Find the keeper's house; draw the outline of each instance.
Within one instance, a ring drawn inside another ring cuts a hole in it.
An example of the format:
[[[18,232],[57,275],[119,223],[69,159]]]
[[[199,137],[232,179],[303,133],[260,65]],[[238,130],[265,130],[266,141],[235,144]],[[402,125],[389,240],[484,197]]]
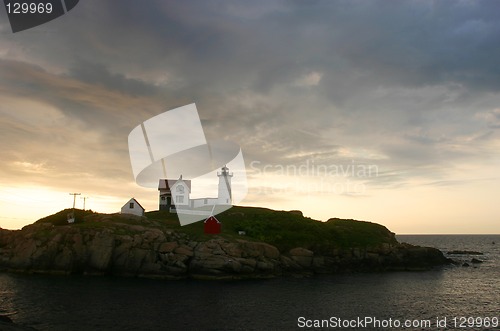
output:
[[[145,210],[135,198],[131,198],[121,209],[121,214],[130,214],[138,216],[144,216],[144,214]]]
[[[184,180],[181,175],[179,179],[175,180],[167,179],[160,179],[158,188],[159,192],[159,210],[164,210],[172,212],[181,212],[181,210],[192,210],[198,208],[202,208],[206,206],[223,205],[232,205],[231,182],[231,178],[233,175],[225,165],[217,175],[219,177],[218,194],[218,198],[204,198],[192,199],[190,198],[191,188],[191,180]]]

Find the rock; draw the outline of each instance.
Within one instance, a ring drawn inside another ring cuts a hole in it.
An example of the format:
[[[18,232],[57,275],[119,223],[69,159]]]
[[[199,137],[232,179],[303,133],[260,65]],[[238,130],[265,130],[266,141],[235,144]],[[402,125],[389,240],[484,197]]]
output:
[[[178,243],[176,242],[166,242],[159,245],[158,251],[161,253],[167,253],[171,252],[178,247]]]
[[[168,266],[163,269],[165,271],[164,273],[168,275],[177,276],[185,275],[187,271],[187,267],[186,266],[181,264],[182,265]]]
[[[383,243],[374,251],[377,253],[385,255],[389,255],[392,252],[393,248],[391,244],[387,243]]]
[[[275,247],[266,243],[258,242],[251,242],[242,240],[238,240],[239,243],[242,250],[242,257],[257,257],[262,256],[274,259],[278,258],[280,254],[278,249]]]
[[[319,257],[313,257],[312,264],[315,268],[320,268],[325,266],[325,258],[321,256]]]
[[[355,258],[360,259],[365,257],[365,255],[366,251],[360,248],[357,247],[352,249],[352,254]]]
[[[229,270],[233,273],[240,273],[242,268],[243,267],[239,261],[231,259],[230,261],[229,259],[225,267],[227,269],[225,270]]]
[[[164,234],[161,230],[157,229],[150,229],[143,233],[143,240],[149,242],[156,241],[156,240],[160,241],[164,241],[166,239]]]
[[[143,241],[141,236],[139,235],[133,235],[131,238],[130,243],[132,247],[138,247],[142,245]]]
[[[291,256],[291,258],[301,266],[305,268],[307,268],[311,267],[313,258],[311,257],[313,256]]]
[[[213,256],[203,259],[196,259],[198,258],[192,259],[188,269],[197,273],[220,274],[226,265],[230,260],[222,256]]]
[[[150,252],[149,250],[140,248],[132,248],[129,253],[127,257],[125,265],[123,266],[125,270],[132,272],[136,272],[140,271],[140,269],[146,257]]]
[[[243,252],[243,250],[240,243],[227,243],[222,245],[221,246],[222,250],[228,255],[235,257],[241,257]]]
[[[275,259],[279,258],[280,254],[279,250],[275,247],[271,245],[265,243],[261,243],[261,246],[263,253],[264,256],[271,259]]]
[[[452,250],[454,251],[450,251],[446,254],[451,255],[484,255],[482,254],[484,253],[475,251],[459,250]]]
[[[73,263],[74,260],[72,250],[68,247],[64,247],[62,251],[58,254],[56,256],[54,260],[54,268],[56,269],[72,271]]]
[[[314,254],[315,253],[307,249],[299,247],[298,247],[290,250],[289,253],[292,256],[297,256],[312,257]]]
[[[144,262],[140,269],[141,274],[155,274],[159,272],[161,268],[161,265],[156,263],[148,262],[145,263]]]
[[[89,267],[98,270],[105,271],[110,264],[114,246],[114,236],[110,232],[104,231],[97,234],[92,241],[88,244],[89,258]]]
[[[189,256],[181,254],[173,254],[169,259],[169,261],[173,261],[175,265],[178,262],[184,263],[183,264],[189,260]]]
[[[269,262],[262,261],[258,261],[256,267],[256,268],[260,270],[269,272],[274,270],[274,264],[273,264]]]
[[[130,225],[129,228],[133,231],[139,232],[143,232],[147,229],[143,226],[139,225]]]
[[[483,263],[484,261],[474,258],[471,260],[472,263],[477,264]]]
[[[282,267],[285,270],[293,271],[302,270],[302,267],[296,261],[289,257],[282,255],[279,260]]]
[[[461,265],[464,267],[469,267],[470,265],[466,262]]]
[[[180,254],[188,256],[193,256],[194,254],[193,249],[191,247],[184,245],[182,246],[177,248],[173,251],[177,254]]]
[[[249,259],[241,258],[237,258],[236,261],[237,261],[241,264],[242,268],[246,268],[248,270],[254,271],[255,267],[256,269],[257,261],[254,259]]]
[[[221,249],[214,249],[212,252],[213,255],[226,255],[225,251],[224,251]]]
[[[31,259],[32,254],[34,254],[37,249],[37,243],[32,239],[28,239],[24,241],[14,248],[12,253],[13,257],[10,261],[11,266],[17,269],[24,269],[30,268],[32,264]]]
[[[0,230],[0,269],[32,272],[104,274],[175,279],[190,277],[217,279],[252,278],[266,278],[281,275],[302,275],[316,273],[328,273],[366,271],[405,270],[424,270],[450,262],[439,250],[394,242],[381,244],[370,247],[342,247],[313,250],[302,247],[296,247],[283,254],[274,246],[267,243],[251,241],[242,239],[228,240],[216,235],[207,241],[201,242],[191,240],[187,234],[167,229],[158,230],[159,224],[141,218],[142,225],[131,225],[113,221],[111,216],[101,222],[113,223],[93,228],[67,225],[55,226],[43,223],[27,226],[19,231]]]
[[[255,270],[255,269],[251,267],[246,265],[242,265],[240,271],[240,273],[245,274],[252,274]]]

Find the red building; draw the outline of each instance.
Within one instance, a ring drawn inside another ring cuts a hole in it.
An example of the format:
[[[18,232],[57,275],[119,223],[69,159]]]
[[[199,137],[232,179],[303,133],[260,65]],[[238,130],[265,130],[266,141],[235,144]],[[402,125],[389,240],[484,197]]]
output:
[[[205,220],[204,223],[204,233],[207,234],[219,234],[221,231],[221,223],[213,216],[211,216]]]

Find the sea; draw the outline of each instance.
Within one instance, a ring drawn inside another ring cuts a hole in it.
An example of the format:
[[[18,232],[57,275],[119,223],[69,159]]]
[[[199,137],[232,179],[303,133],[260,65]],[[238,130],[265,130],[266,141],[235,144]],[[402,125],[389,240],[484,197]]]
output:
[[[398,241],[437,248],[446,253],[455,250],[479,251],[484,255],[453,255],[460,264],[441,267],[431,271],[411,272],[364,273],[314,276],[303,278],[289,277],[265,280],[229,281],[206,281],[192,280],[170,281],[132,278],[77,276],[55,276],[0,273],[0,314],[7,314],[17,324],[41,330],[336,330],[500,330],[500,235],[399,235]],[[483,263],[471,263],[473,256]]]

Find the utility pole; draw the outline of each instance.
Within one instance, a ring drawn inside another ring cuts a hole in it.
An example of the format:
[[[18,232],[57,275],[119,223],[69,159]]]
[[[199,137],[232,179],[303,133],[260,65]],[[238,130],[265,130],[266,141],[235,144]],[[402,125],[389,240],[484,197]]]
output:
[[[82,200],[83,198],[83,209],[85,212],[86,208],[85,207],[86,203],[86,199],[89,199],[89,197],[81,197]]]
[[[81,195],[81,193],[70,193],[68,194],[73,195],[74,199],[73,204],[73,208],[72,215],[73,221],[75,218],[75,211],[76,197],[77,195]]]

